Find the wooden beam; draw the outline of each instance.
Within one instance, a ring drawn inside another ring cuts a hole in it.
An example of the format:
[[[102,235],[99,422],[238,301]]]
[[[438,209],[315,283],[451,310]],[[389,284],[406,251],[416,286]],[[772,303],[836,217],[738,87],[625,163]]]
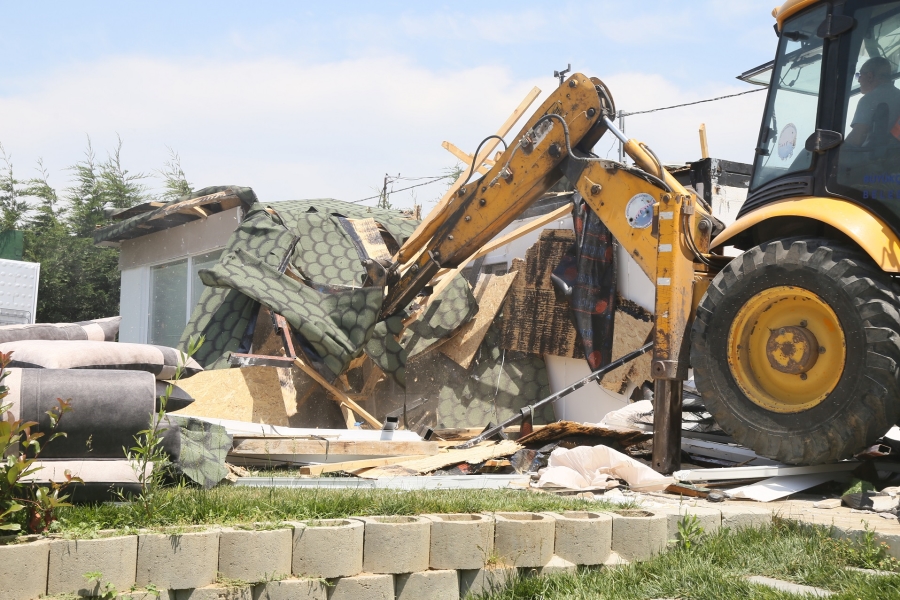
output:
[[[474,159],[474,156],[465,152],[453,144],[447,141],[444,141],[441,146],[446,149],[464,164],[470,169]],[[482,164],[478,165],[475,171],[481,174],[486,173],[495,163],[495,161],[490,159],[485,159]]]
[[[426,458],[425,456],[396,456],[394,457],[376,458],[372,459],[349,461],[319,465],[304,466],[300,468],[300,475],[306,475],[317,476],[325,473],[341,471],[347,472],[351,472],[359,470],[390,465],[405,461]]]
[[[466,260],[462,265],[463,268],[469,262],[486,255],[495,250],[510,243],[515,240],[571,213],[572,209],[570,205],[565,205],[545,215],[539,217],[506,235],[491,241]],[[461,266],[453,270],[448,269],[444,269],[438,272],[435,277],[442,277],[441,281],[443,281],[443,276],[454,271],[462,271]]]
[[[447,210],[456,194],[457,190],[465,184],[470,170],[466,169],[450,187],[432,211],[423,220],[404,245],[402,252],[397,258],[401,264],[406,264],[418,250],[425,246],[446,216]],[[539,88],[534,87],[496,132],[498,136],[504,137],[532,104],[542,92]],[[476,164],[481,164],[490,156],[499,143],[499,139],[493,138],[483,144],[481,152],[478,156]]]
[[[491,442],[485,442],[472,448],[462,450],[456,449],[445,450],[436,455],[420,459],[405,461],[392,466],[375,468],[360,475],[365,478],[375,478],[396,476],[399,472],[410,471],[422,474],[431,472],[444,467],[465,462],[476,464],[492,459],[510,456],[524,447],[511,440],[504,440],[497,443]]]
[[[365,420],[371,426],[375,429],[381,429],[382,425],[380,422],[367,412],[346,394],[336,388],[326,380],[312,367],[306,363],[298,356],[294,361],[294,365],[300,369],[316,381],[340,403],[344,404]]]
[[[250,438],[235,436],[231,453],[236,456],[299,455],[348,455],[377,457],[394,456],[404,456],[406,461],[416,456],[434,456],[440,451],[437,442],[415,441],[346,441],[287,437],[273,438]]]

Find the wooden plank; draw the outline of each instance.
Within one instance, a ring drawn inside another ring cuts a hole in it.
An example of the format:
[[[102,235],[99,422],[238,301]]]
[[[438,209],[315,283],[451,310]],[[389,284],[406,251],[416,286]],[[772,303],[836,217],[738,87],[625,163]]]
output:
[[[478,311],[473,319],[462,327],[459,332],[440,348],[441,352],[465,369],[468,369],[483,340],[501,307],[512,284],[517,274],[513,272],[497,277],[489,275],[482,278],[477,286],[474,294],[478,303]]]
[[[391,255],[387,248],[378,225],[375,220],[371,218],[365,219],[347,219],[355,231],[367,253],[369,258],[376,260],[391,260]]]
[[[251,438],[235,436],[231,453],[236,456],[254,456],[263,457],[271,455],[350,455],[375,457],[398,456],[430,456],[438,454],[439,448],[437,442],[425,441],[348,441],[302,438]]]
[[[467,153],[448,141],[443,141],[442,146],[461,161],[465,165],[470,169],[474,159],[474,156]],[[495,161],[490,159],[485,159],[483,163],[476,168],[475,172],[482,174],[486,173],[495,163]]]
[[[342,471],[347,472],[353,472],[362,469],[366,469],[390,465],[411,460],[416,460],[424,458],[426,456],[397,456],[395,457],[389,457],[333,463],[320,465],[314,465],[301,467],[299,471],[301,475],[309,475],[316,476],[325,473]]]
[[[565,205],[545,215],[539,217],[508,234],[499,238],[495,238],[466,260],[466,263],[486,255],[501,247],[506,245],[517,239],[570,214],[572,209],[571,205]],[[445,269],[438,272],[435,277],[439,277],[448,272],[450,269]],[[562,193],[559,195],[565,195],[569,193]]]
[[[390,477],[409,472],[422,474],[432,472],[441,468],[465,462],[472,464],[476,464],[492,459],[510,456],[524,447],[511,440],[504,440],[498,443],[485,442],[473,448],[462,450],[445,450],[436,455],[425,458],[400,463],[391,466],[375,468],[361,475],[365,478],[373,478]]]
[[[326,380],[312,367],[306,363],[300,357],[296,357],[293,364],[312,378],[334,397],[337,402],[344,404],[365,420],[369,425],[376,429],[380,429],[382,425],[380,422],[367,412],[346,394],[336,388]]]
[[[446,216],[447,210],[460,187],[465,184],[470,172],[467,168],[448,189],[436,206],[423,220],[404,245],[402,256],[398,257],[402,264],[406,264],[418,250],[425,247],[427,243]],[[496,135],[503,137],[507,134],[541,93],[540,88],[534,87],[498,130]],[[483,145],[476,164],[479,164],[489,157],[499,143],[498,139],[492,138]]]

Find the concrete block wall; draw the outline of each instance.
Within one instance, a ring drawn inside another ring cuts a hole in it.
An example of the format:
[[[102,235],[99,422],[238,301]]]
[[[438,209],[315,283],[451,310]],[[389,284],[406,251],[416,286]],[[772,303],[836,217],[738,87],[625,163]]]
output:
[[[650,559],[676,538],[678,521],[686,514],[695,514],[707,533],[721,527],[759,526],[772,521],[770,512],[748,504],[722,507],[668,507],[646,511],[539,513],[511,513],[350,518],[225,528],[193,529],[168,533],[149,532],[84,540],[42,539],[0,546],[0,600],[31,600],[44,595],[64,594],[95,595],[114,586],[122,600],[150,600],[144,589],[153,586],[165,600],[363,600],[458,599],[503,587],[514,576],[571,572],[581,565],[612,566]],[[94,582],[85,576],[94,572]]]

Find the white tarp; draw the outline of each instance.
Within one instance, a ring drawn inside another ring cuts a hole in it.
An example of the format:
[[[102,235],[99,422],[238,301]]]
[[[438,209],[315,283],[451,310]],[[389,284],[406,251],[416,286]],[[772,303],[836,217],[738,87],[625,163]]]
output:
[[[625,480],[631,489],[641,491],[660,491],[674,483],[674,479],[660,474],[642,463],[606,446],[599,445],[594,447],[582,446],[571,449],[558,448],[551,453],[548,462],[548,467],[540,472],[540,478],[535,487],[553,486],[576,490],[599,489],[607,489],[613,486],[615,478]]]

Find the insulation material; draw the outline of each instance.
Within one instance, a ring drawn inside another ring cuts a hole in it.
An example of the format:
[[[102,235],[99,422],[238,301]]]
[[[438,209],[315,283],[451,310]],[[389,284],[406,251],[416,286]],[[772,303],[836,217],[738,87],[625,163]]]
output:
[[[440,348],[441,352],[465,369],[469,368],[490,326],[503,304],[508,291],[516,277],[516,273],[509,273],[503,276],[496,277],[491,275],[482,276],[473,292],[478,305],[478,310],[474,319],[462,327],[458,333]]]
[[[661,491],[676,481],[671,477],[663,476],[642,463],[608,447],[600,445],[595,447],[581,446],[572,449],[558,448],[551,453],[547,468],[541,471],[540,478],[534,487],[560,487],[573,490],[596,489],[606,489],[613,486],[613,479],[621,479],[627,482],[630,488],[637,491]]]
[[[292,380],[290,386],[279,378],[278,368],[262,366],[206,371],[186,380],[179,381],[178,385],[195,399],[192,405],[174,414],[289,426],[291,416],[297,412],[296,393]]]

